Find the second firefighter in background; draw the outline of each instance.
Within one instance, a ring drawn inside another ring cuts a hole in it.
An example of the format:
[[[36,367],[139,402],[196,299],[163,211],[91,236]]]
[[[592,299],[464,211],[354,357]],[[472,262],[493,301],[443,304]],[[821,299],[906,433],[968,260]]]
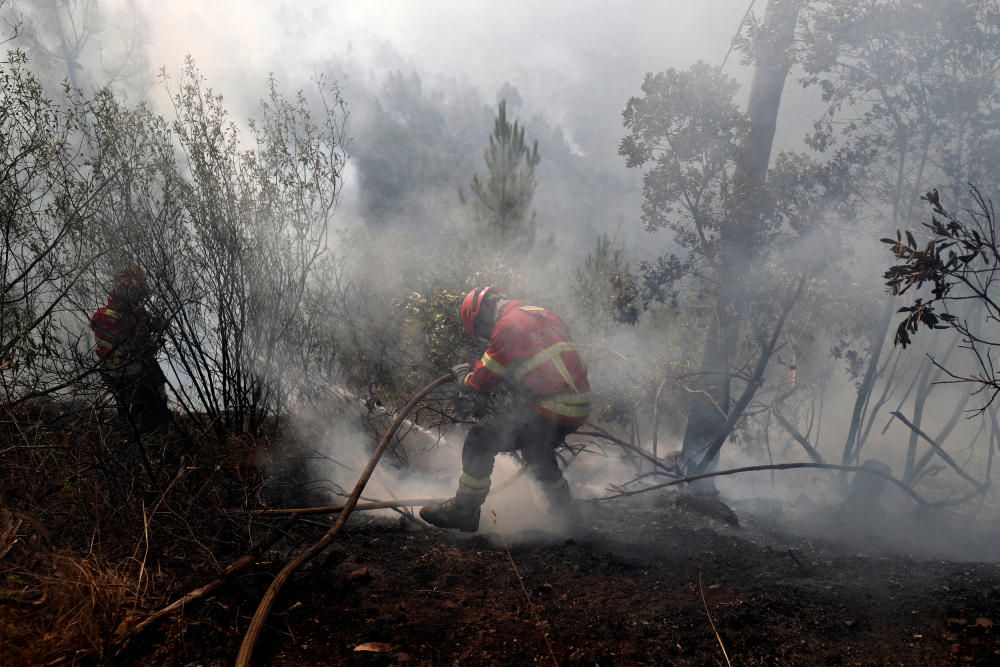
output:
[[[122,270],[117,275],[106,305],[98,309],[91,318],[91,326],[95,336],[101,376],[115,398],[120,418],[126,423],[142,432],[154,431],[166,425],[170,418],[165,389],[166,379],[156,357],[160,347],[160,340],[167,326],[167,322],[147,310],[150,293],[146,274],[141,268],[133,266]]]

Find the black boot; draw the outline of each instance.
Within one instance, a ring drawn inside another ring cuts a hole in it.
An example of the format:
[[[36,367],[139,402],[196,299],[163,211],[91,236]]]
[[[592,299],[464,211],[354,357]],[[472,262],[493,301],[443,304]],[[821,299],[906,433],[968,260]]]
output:
[[[460,493],[454,498],[438,504],[423,507],[419,512],[422,519],[436,526],[449,529],[455,529],[465,532],[476,532],[479,527],[481,510],[480,506],[482,501],[477,497],[471,497]]]

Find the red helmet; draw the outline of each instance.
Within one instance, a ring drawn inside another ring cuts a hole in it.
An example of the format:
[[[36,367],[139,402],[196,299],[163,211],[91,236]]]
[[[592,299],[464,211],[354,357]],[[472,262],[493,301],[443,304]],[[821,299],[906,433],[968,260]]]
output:
[[[475,336],[475,320],[478,316],[485,300],[488,294],[496,294],[501,297],[505,296],[498,288],[490,286],[482,288],[476,288],[470,291],[464,299],[460,310],[462,321],[471,336]]]

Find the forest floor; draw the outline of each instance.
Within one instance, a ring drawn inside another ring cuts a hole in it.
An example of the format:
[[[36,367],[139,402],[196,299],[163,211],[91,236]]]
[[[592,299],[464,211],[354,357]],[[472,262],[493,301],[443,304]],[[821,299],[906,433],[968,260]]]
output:
[[[740,525],[734,525],[720,504],[662,490],[601,503],[583,503],[584,526],[571,539],[541,528],[527,487],[499,485],[483,517],[481,533],[470,535],[427,528],[390,512],[355,514],[333,544],[292,578],[275,605],[256,652],[258,665],[411,665],[632,664],[713,665],[1000,664],[1000,534],[1000,523],[971,508],[964,514],[915,516],[911,505],[849,517],[842,510],[810,502],[729,501]],[[247,514],[262,502],[262,462],[279,441],[243,439],[201,443],[196,461],[175,473],[164,464],[155,494],[143,489],[145,475],[135,453],[125,459],[127,438],[113,429],[78,418],[7,422],[9,444],[0,472],[0,664],[231,665],[258,601],[284,562],[324,534],[332,518],[320,514],[290,524]],[[213,579],[226,566],[276,530],[288,535],[222,588],[122,646],[115,640],[135,621]]]
[[[957,562],[890,551],[875,537],[858,530],[852,540],[833,541],[781,528],[765,508],[735,505],[741,526],[727,525],[669,494],[585,506],[586,532],[573,540],[540,531],[503,536],[493,531],[472,535],[418,528],[404,520],[358,514],[326,554],[309,565],[287,586],[258,649],[258,662],[277,665],[502,664],[727,664],[720,642],[733,665],[998,664],[1000,653],[1000,566],[996,563]],[[258,598],[280,565],[276,559],[146,645],[135,660],[201,665],[230,663]],[[306,541],[322,534],[322,521],[295,528],[296,536]],[[483,530],[491,531],[489,516],[483,516]]]

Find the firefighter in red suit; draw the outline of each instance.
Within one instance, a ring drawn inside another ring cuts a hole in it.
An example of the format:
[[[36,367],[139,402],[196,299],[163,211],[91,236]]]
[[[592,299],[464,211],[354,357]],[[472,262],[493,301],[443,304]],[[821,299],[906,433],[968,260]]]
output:
[[[160,340],[167,323],[149,313],[146,306],[149,296],[149,290],[145,273],[140,267],[130,267],[118,273],[106,305],[95,312],[91,319],[91,325],[96,341],[96,351],[102,378],[115,397],[120,417],[141,432],[153,431],[164,425],[170,417],[165,390],[166,379],[156,359]]]
[[[556,315],[544,309],[516,300],[509,300],[495,287],[472,289],[461,305],[461,318],[471,336],[488,341],[486,351],[473,367],[463,364],[452,369],[462,391],[487,392],[504,382],[520,397],[514,408],[484,419],[471,428],[465,440],[462,455],[463,470],[455,497],[440,504],[424,507],[420,513],[423,519],[437,526],[471,532],[478,530],[481,506],[488,494],[495,456],[500,452],[520,451],[530,471],[540,484],[554,512],[565,520],[577,521],[568,487],[559,467],[555,451],[565,438],[584,423],[590,411],[589,386],[586,367],[564,322]]]

